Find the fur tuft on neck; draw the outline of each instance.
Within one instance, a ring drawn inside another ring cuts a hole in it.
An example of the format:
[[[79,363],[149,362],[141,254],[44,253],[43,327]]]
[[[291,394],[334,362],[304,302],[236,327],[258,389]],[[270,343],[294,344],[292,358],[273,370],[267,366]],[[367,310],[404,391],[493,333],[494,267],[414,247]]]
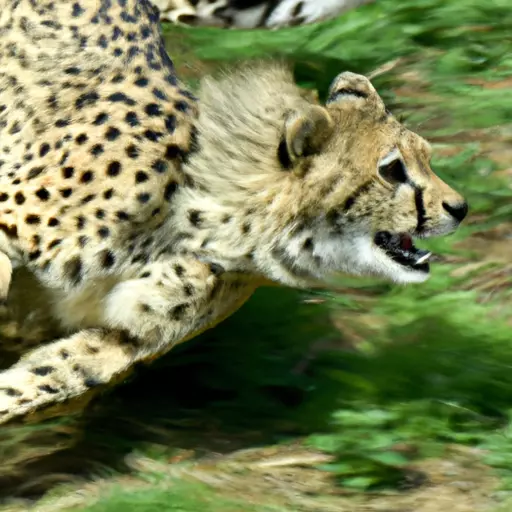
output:
[[[285,65],[278,63],[258,63],[244,66],[234,71],[224,73],[219,77],[208,77],[203,80],[199,91],[200,109],[197,126],[198,132],[199,151],[191,158],[186,171],[196,183],[213,195],[223,196],[228,201],[231,190],[238,203],[244,194],[258,193],[264,190],[269,191],[269,183],[275,182],[277,188],[286,175],[280,164],[277,154],[285,119],[292,111],[304,108],[310,102],[306,98],[306,93],[295,84],[292,73]]]

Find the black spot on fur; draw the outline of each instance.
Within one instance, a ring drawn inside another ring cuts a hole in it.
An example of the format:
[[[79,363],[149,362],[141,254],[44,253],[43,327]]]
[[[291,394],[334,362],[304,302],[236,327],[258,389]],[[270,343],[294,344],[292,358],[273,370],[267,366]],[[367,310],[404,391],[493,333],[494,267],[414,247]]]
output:
[[[149,175],[146,172],[142,171],[138,171],[136,174],[135,178],[135,182],[138,184],[145,182],[149,179]]]
[[[169,134],[170,134],[174,133],[176,126],[176,117],[173,115],[167,115],[165,119],[165,126]]]
[[[80,183],[84,183],[83,184],[91,182],[94,178],[94,174],[92,171],[88,170],[88,171],[83,172],[80,178]]]
[[[88,137],[85,133],[81,133],[83,134],[78,135],[75,140],[77,144],[81,145],[88,141]]]
[[[119,175],[121,171],[121,166],[120,162],[116,161],[113,161],[108,165],[107,170],[107,175],[111,177],[114,177]]]
[[[137,199],[140,203],[144,204],[147,203],[151,199],[151,195],[148,193],[140,193],[137,195]]]
[[[73,168],[75,167],[64,167],[62,170],[62,174],[65,179],[69,179],[73,177],[75,169]]]
[[[31,262],[36,260],[40,257],[42,253],[41,250],[36,250],[29,253],[28,257]]]
[[[58,389],[47,384],[43,384],[45,385],[39,385],[38,388],[41,391],[50,394],[58,394],[59,390]]]
[[[75,285],[79,284],[82,279],[83,264],[81,259],[79,256],[75,256],[64,264],[63,268],[65,276],[68,279]]]
[[[49,250],[61,244],[62,243],[62,239],[55,239],[48,244],[48,248]]]
[[[46,167],[41,166],[39,167],[35,167],[31,168],[27,175],[27,179],[29,180],[34,178],[38,176],[42,173],[45,168]]]
[[[101,155],[104,151],[103,145],[99,144],[94,144],[96,145],[93,145],[90,151],[90,152],[93,156],[97,156]]]
[[[39,155],[40,157],[44,157],[50,150],[50,146],[48,143],[44,143],[40,145],[39,151]]]
[[[153,142],[157,142],[164,134],[161,132],[153,130],[145,130],[144,135],[147,139]]]
[[[304,241],[303,245],[303,249],[304,249],[308,251],[312,251],[314,248],[313,238],[308,238]]]
[[[85,11],[82,7],[79,2],[75,2],[72,7],[72,16],[75,17],[80,17]]]
[[[42,187],[40,189],[36,191],[36,196],[43,201],[48,201],[49,198],[50,200],[50,193],[46,188]]]
[[[134,100],[125,94],[121,92],[110,94],[112,95],[108,96],[108,100],[115,103],[123,103],[129,106],[132,106],[136,104],[135,100]]]
[[[101,380],[91,377],[89,377],[83,380],[84,384],[87,388],[91,388],[99,386],[103,384]]]
[[[168,163],[161,159],[157,159],[159,160],[154,161],[152,165],[152,169],[157,172],[157,173],[162,174],[166,172],[168,168]]]
[[[53,372],[55,369],[54,367],[47,365],[46,366],[42,366],[36,367],[31,370],[32,373],[39,376],[45,376]]]
[[[168,99],[167,95],[160,89],[156,88],[155,87],[152,91],[154,96],[159,99],[165,101],[169,100]]]
[[[86,236],[86,235],[82,235],[78,237],[78,243],[81,248],[85,247],[89,241],[89,237]]]
[[[114,127],[110,127],[107,131],[105,135],[106,139],[110,141],[115,141],[120,135],[120,130]]]
[[[201,212],[197,210],[189,210],[188,214],[188,218],[191,225],[198,227],[201,225],[203,219],[202,218],[202,212]]]
[[[166,186],[164,192],[164,199],[169,202],[178,189],[178,183],[174,181],[170,181]]]
[[[121,210],[116,212],[116,216],[118,220],[122,221],[126,221],[130,219],[130,217],[128,213],[124,211]]]
[[[82,229],[84,228],[86,224],[86,220],[84,216],[83,215],[79,215],[76,219],[76,225],[77,229]]]
[[[109,120],[109,116],[107,113],[103,112],[99,114],[98,114],[93,122],[94,125],[99,126],[104,124]]]
[[[182,151],[177,144],[170,144],[166,146],[166,149],[165,158],[169,160],[174,159],[175,159],[182,156]]]
[[[134,112],[128,112],[125,117],[125,121],[132,127],[134,127],[140,124],[140,121],[139,121],[136,113]]]
[[[12,238],[14,239],[18,238],[18,230],[16,225],[14,225],[10,226],[2,223],[0,223],[0,230],[4,232],[8,238]]]
[[[170,314],[171,319],[177,321],[181,320],[186,312],[189,306],[189,305],[184,303],[176,306],[171,309]]]
[[[96,92],[92,91],[93,92],[84,93],[77,98],[75,102],[75,108],[79,110],[87,106],[91,106],[95,104],[98,100],[99,96]]]
[[[187,112],[189,108],[189,104],[187,102],[180,100],[181,101],[177,101],[174,103],[174,107],[179,111],[185,113]]]
[[[105,239],[109,237],[110,233],[109,227],[103,226],[98,229],[98,236],[103,239]]]
[[[40,223],[40,215],[30,214],[25,217],[25,222],[30,225],[36,225]]]
[[[156,103],[151,103],[146,105],[145,110],[146,114],[151,117],[160,116],[162,115],[162,111],[160,106]]]
[[[10,387],[6,387],[8,388],[3,388],[3,392],[4,391],[6,395],[13,397],[17,396],[21,396],[23,394],[18,390],[17,389]]]
[[[136,146],[132,144],[132,145],[127,146],[125,150],[127,156],[132,159],[137,159],[139,155],[139,151],[137,147]]]
[[[141,87],[145,87],[149,84],[149,80],[148,79],[144,77],[139,77],[134,83],[136,86]]]
[[[106,249],[99,253],[101,267],[102,266],[105,269],[111,268],[115,263],[115,256],[113,252],[107,249]]]

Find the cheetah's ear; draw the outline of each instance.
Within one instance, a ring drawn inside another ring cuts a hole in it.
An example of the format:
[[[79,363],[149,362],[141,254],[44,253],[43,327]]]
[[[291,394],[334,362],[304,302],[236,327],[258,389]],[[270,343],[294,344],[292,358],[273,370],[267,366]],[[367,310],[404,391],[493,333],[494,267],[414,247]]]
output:
[[[327,100],[327,105],[345,100],[354,100],[358,99],[367,100],[368,98],[377,96],[377,92],[367,77],[350,72],[342,72],[333,81],[329,89]]]
[[[303,157],[315,154],[321,151],[322,147],[332,134],[334,125],[332,118],[326,109],[317,105],[311,105],[305,111],[292,113],[285,121],[283,137],[279,146],[278,153],[280,161],[285,169],[291,169],[296,160]]]

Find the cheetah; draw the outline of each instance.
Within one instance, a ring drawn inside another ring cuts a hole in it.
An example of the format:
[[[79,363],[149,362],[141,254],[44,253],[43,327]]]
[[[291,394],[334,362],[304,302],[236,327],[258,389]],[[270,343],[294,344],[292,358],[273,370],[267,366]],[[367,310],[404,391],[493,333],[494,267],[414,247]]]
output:
[[[152,0],[153,4],[159,8],[162,21],[169,21],[177,24],[199,26],[211,26],[225,28],[239,28],[243,29],[264,28],[275,29],[317,22],[332,18],[358,6],[372,2],[372,0],[244,0]]]
[[[123,380],[137,363],[148,363],[183,342],[216,325],[239,308],[259,286],[274,285],[299,288],[328,287],[339,273],[378,277],[400,283],[421,283],[429,277],[429,253],[414,246],[412,238],[451,234],[469,210],[464,199],[431,171],[431,148],[426,140],[403,126],[386,107],[370,81],[361,75],[343,71],[334,79],[324,105],[300,91],[288,69],[279,63],[253,64],[219,76],[205,77],[196,96],[183,86],[163,45],[157,10],[146,0],[0,0],[0,248],[14,268],[11,293],[16,295],[22,285],[17,276],[29,273],[35,284],[22,301],[24,307],[35,307],[37,287],[47,295],[46,308],[58,325],[59,335],[23,354],[15,364],[0,373],[0,423],[39,420],[87,402],[105,388]]]

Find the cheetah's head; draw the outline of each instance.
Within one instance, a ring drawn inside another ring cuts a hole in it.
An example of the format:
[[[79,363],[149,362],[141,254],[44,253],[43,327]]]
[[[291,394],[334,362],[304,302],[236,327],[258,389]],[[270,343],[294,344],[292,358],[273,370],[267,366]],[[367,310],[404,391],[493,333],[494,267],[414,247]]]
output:
[[[404,127],[386,108],[382,100],[368,79],[363,76],[345,72],[337,76],[331,85],[326,106],[309,103],[301,109],[290,111],[284,120],[278,154],[283,172],[289,176],[279,185],[290,194],[289,203],[282,201],[282,216],[289,219],[287,232],[276,241],[272,254],[282,271],[275,265],[274,277],[281,281],[312,277],[323,281],[333,272],[376,276],[403,283],[425,281],[429,275],[429,252],[415,247],[413,239],[450,234],[456,229],[467,214],[468,207],[463,198],[436,175],[430,167],[431,147],[422,137]]]

